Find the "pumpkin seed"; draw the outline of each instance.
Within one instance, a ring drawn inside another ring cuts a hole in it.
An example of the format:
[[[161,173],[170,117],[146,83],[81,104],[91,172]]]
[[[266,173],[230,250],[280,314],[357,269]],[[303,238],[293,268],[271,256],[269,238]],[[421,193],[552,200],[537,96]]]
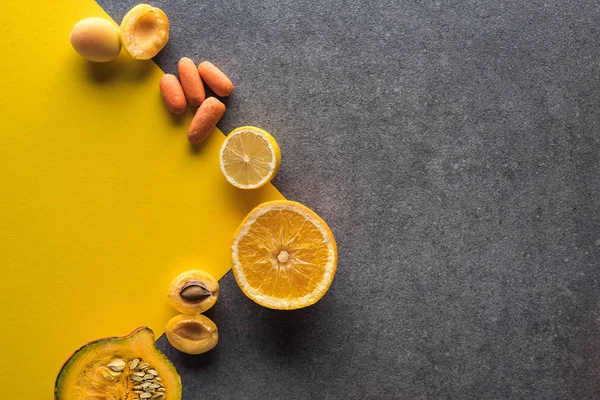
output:
[[[132,375],[130,376],[132,380],[136,382],[140,382],[143,381],[143,378],[140,377],[135,375]]]
[[[148,386],[151,388],[157,389],[161,386],[160,385],[156,383],[153,383]]]
[[[150,374],[145,374],[143,378],[145,380],[153,379],[154,377],[154,375]]]
[[[116,372],[120,372],[124,370],[126,366],[126,362],[122,359],[116,358],[106,365],[113,371]]]
[[[155,379],[156,381],[161,382],[162,380],[163,379],[157,376]]]
[[[136,369],[136,368],[139,364],[140,360],[136,358],[132,361],[131,361],[130,365],[130,369]]]
[[[150,369],[146,371],[146,372],[155,376],[158,376],[158,372],[157,371],[153,369]]]
[[[122,373],[123,372],[118,372],[114,371],[111,369],[107,367],[106,366],[105,371],[113,377],[119,377]]]
[[[164,392],[167,390],[165,388],[161,387],[162,388],[158,388],[157,391],[158,392]]]
[[[161,400],[165,399],[165,395],[162,393],[157,393],[152,396],[151,400]]]
[[[140,372],[136,371],[132,373],[132,374],[136,376],[143,377],[146,375],[144,372]]]
[[[147,393],[142,393],[141,395],[140,393],[140,398],[143,399],[147,399],[153,396],[151,395],[153,394]]]
[[[145,363],[140,364],[138,368],[138,369],[142,370],[148,368],[149,366],[149,364],[144,362]]]
[[[100,372],[103,378],[109,381],[112,381],[116,380],[113,374],[115,373],[108,368],[104,367],[103,366],[100,370]]]

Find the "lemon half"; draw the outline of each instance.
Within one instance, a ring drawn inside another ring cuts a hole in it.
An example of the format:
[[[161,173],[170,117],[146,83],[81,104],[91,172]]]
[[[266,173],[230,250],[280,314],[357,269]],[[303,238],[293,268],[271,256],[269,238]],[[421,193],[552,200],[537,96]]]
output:
[[[226,179],[233,185],[242,189],[254,189],[263,186],[272,180],[279,168],[281,160],[281,154],[279,146],[274,138],[266,130],[251,126],[244,126],[235,129],[228,135],[220,150],[220,167]]]

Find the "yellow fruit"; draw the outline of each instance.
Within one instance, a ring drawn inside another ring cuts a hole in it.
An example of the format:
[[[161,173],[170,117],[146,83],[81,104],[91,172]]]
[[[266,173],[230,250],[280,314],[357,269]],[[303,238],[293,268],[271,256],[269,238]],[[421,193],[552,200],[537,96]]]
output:
[[[123,18],[120,28],[120,35],[123,46],[128,53],[135,59],[146,60],[153,57],[164,48],[169,38],[169,22],[167,16],[161,9],[145,4],[139,4],[131,9]]]
[[[170,344],[179,351],[189,354],[199,354],[204,353],[214,348],[218,342],[218,330],[214,322],[202,314],[190,315],[181,314],[172,318],[168,323],[165,329],[166,336]]]
[[[259,128],[250,126],[243,126],[234,130],[229,134],[221,148],[220,155],[220,167],[227,180],[233,185],[242,189],[254,189],[265,185],[273,178],[278,171],[281,159],[280,149],[275,139],[267,132]]]
[[[218,282],[210,273],[200,270],[191,270],[183,273],[176,277],[172,282],[169,288],[168,297],[173,307],[183,314],[196,314],[204,312],[209,309],[216,303],[219,293],[219,286]]]
[[[279,200],[261,204],[249,213],[234,235],[232,246],[232,258],[234,275],[242,291],[251,299],[263,306],[275,309],[296,309],[314,304],[325,294],[332,282],[337,267],[337,249],[334,237],[329,227],[316,213],[299,203],[285,200]]]
[[[103,18],[93,17],[83,19],[75,24],[70,34],[70,41],[74,49],[84,58],[90,61],[97,62],[108,62],[114,60],[119,54],[121,50],[121,45],[118,28],[113,22]]]

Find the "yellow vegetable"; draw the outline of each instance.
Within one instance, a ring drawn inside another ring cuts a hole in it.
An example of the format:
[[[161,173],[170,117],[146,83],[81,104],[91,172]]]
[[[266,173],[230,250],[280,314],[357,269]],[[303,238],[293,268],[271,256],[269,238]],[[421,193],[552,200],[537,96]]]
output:
[[[122,337],[113,337],[97,340],[82,347],[73,354],[65,364],[58,375],[55,386],[55,400],[108,399],[122,399],[131,400],[140,398],[139,394],[155,388],[153,400],[181,400],[182,388],[180,377],[175,368],[170,362],[155,346],[155,338],[153,333],[148,327],[142,327],[137,329],[130,335]]]

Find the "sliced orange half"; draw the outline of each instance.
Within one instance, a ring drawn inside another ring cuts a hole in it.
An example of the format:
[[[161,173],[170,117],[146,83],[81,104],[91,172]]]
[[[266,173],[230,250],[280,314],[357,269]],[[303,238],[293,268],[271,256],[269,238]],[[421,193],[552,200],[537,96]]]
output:
[[[284,200],[262,203],[249,213],[238,229],[233,238],[232,250],[233,272],[240,287],[246,295],[260,305],[274,309],[296,309],[312,305],[326,293],[331,284],[336,271],[337,261],[337,246],[333,235],[327,224],[314,212],[300,203]]]
[[[233,185],[242,189],[254,189],[265,185],[274,177],[279,167],[281,158],[280,149],[275,139],[267,132],[259,128],[250,126],[244,126],[233,130],[227,137],[220,150],[220,167],[227,180]]]

